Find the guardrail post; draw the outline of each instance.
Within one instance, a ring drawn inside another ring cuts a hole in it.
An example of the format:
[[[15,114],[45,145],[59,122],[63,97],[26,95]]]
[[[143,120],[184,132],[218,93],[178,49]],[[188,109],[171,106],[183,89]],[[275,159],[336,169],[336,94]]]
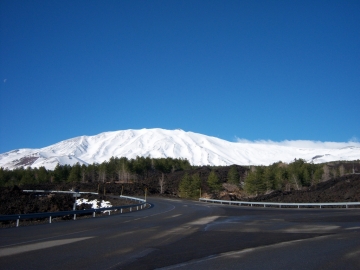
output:
[[[94,218],[96,214],[95,215],[96,212],[94,210],[93,215]]]
[[[267,206],[272,207],[279,206],[277,207],[282,208],[283,206],[292,208],[294,207],[301,208],[300,205],[304,208],[311,208],[316,207],[323,208],[323,206],[332,206],[350,208],[350,206],[354,205],[355,206],[360,206],[360,202],[351,202],[329,203],[281,203],[259,202],[246,202],[222,200],[218,200],[206,199],[200,198],[200,201],[224,204],[232,205],[237,204],[240,206],[243,205],[251,207],[259,205],[264,205],[265,209]]]
[[[121,209],[120,213],[122,214],[123,210],[121,207],[120,211]]]
[[[130,213],[132,211],[132,207],[130,207]]]
[[[49,222],[51,225],[52,220],[52,216],[49,216]]]
[[[16,227],[19,227],[19,222],[20,216],[19,216],[16,223]]]
[[[75,213],[73,219],[76,220],[76,215]]]

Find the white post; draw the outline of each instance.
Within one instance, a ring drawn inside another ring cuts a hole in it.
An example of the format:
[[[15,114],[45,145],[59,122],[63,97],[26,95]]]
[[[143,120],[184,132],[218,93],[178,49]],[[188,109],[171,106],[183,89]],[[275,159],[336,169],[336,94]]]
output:
[[[52,216],[49,216],[49,222],[51,225],[52,220]]]
[[[93,213],[93,217],[95,217],[95,210]]]
[[[20,215],[19,218],[18,218],[16,223],[16,227],[19,227],[19,223]]]

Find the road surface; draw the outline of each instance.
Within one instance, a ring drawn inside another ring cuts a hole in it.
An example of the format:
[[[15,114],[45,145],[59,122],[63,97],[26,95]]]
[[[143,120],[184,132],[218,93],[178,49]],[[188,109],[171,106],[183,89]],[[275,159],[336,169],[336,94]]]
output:
[[[147,201],[153,205],[150,209],[123,214],[29,226],[0,229],[0,269],[156,269],[337,269],[360,269],[360,209],[288,209],[229,206],[191,201],[150,197]]]

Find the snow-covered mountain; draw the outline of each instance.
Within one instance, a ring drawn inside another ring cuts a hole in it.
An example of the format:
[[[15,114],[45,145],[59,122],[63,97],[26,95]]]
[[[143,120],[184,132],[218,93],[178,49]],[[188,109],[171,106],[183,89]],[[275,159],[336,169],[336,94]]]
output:
[[[237,142],[231,142],[217,138],[196,133],[179,130],[149,129],[129,130],[106,132],[93,136],[83,136],[70,139],[39,149],[20,149],[0,154],[0,167],[12,169],[22,166],[38,167],[43,166],[48,169],[54,169],[57,164],[74,164],[78,162],[82,164],[100,163],[113,157],[126,157],[130,159],[139,156],[158,158],[162,157],[187,158],[192,165],[229,165],[233,164],[246,165],[268,165],[278,161],[290,162],[297,158],[301,158],[310,162],[319,163],[338,160],[353,160],[360,159],[360,148],[358,142],[353,146],[334,148],[303,148],[265,143]]]

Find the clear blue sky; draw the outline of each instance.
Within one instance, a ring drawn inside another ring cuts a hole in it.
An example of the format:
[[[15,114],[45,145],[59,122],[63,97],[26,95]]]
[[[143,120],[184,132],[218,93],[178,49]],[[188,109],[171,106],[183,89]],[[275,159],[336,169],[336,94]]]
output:
[[[76,136],[96,134],[107,131],[148,128],[182,129],[235,141],[237,137],[250,140],[307,140],[343,142],[360,139],[360,1],[305,1],[250,1],[173,1],[169,0],[159,1],[72,1],[58,0],[28,1],[2,0],[0,4],[1,20],[0,53],[0,88],[1,108],[0,153],[20,148],[39,148]]]

